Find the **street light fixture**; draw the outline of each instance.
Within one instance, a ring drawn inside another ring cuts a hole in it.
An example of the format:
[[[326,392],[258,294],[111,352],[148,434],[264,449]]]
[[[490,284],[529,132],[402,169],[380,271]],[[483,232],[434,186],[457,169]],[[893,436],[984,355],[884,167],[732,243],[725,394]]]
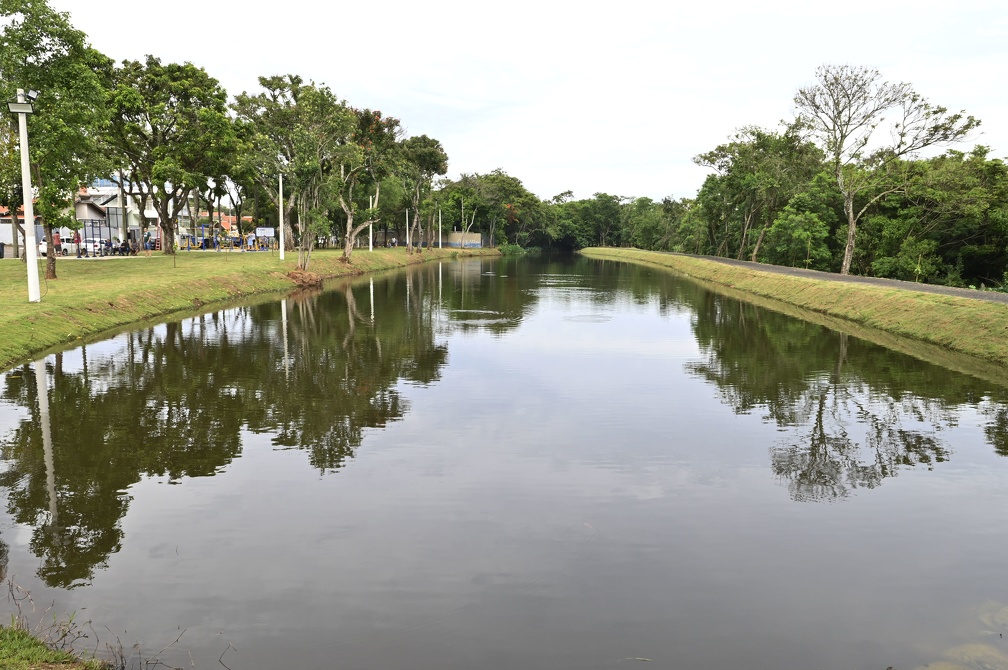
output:
[[[19,88],[17,92],[17,101],[8,103],[9,111],[18,115],[23,199],[28,288],[29,302],[40,302],[41,298],[38,271],[38,252],[35,234],[35,221],[33,207],[33,192],[31,184],[27,124],[27,114],[33,113],[33,108],[31,102],[26,102],[26,96],[24,90]],[[30,101],[34,101],[39,95],[38,91],[30,90],[27,97]]]

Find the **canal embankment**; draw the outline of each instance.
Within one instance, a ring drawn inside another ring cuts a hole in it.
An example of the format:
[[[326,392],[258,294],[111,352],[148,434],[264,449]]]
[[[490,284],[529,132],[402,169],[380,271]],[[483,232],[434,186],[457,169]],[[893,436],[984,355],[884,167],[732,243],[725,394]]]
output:
[[[1008,295],[994,292],[924,285],[876,278],[854,277],[739,261],[623,248],[587,248],[580,253],[590,258],[637,263],[660,268],[708,285],[714,290],[745,300],[756,300],[770,308],[822,324],[954,369],[989,378],[1000,375],[1008,366]],[[990,363],[1001,369],[992,371]]]
[[[389,270],[439,259],[448,260],[464,256],[498,255],[495,249],[431,249],[409,255],[402,247],[355,251],[349,264],[341,260],[341,250],[322,249],[313,251],[307,274],[295,272],[297,252],[289,252],[283,262],[275,252],[180,252],[172,256],[163,255],[57,260],[57,280],[42,280],[40,303],[28,303],[24,263],[9,258],[0,263],[0,371],[51,350],[98,339],[128,327],[163,321],[259,296],[289,292],[309,282]]]

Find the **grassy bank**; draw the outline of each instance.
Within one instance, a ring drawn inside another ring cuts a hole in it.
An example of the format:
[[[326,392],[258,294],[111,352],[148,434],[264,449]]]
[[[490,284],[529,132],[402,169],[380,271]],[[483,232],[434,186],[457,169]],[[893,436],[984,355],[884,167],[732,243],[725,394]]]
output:
[[[295,268],[297,253],[288,253],[282,263],[276,253],[179,252],[174,259],[157,253],[150,257],[83,259],[59,259],[57,269],[59,280],[43,282],[41,303],[28,303],[25,267],[21,261],[6,259],[0,262],[0,371],[53,348],[96,337],[127,325],[162,320],[174,314],[192,313],[209,305],[227,304],[253,295],[290,291],[298,286],[288,274]],[[409,256],[403,248],[355,251],[350,265],[341,262],[339,250],[316,250],[312,255],[308,271],[325,279],[397,268],[434,259],[498,253],[493,249],[431,250]]]
[[[970,374],[996,379],[1008,368],[1008,306],[979,300],[861,284],[819,280],[754,270],[691,257],[628,249],[591,248],[581,251],[587,257],[647,264],[707,283],[716,290],[747,300],[757,295],[770,308],[793,314]]]
[[[0,666],[6,670],[103,670],[109,667],[105,664],[95,660],[82,661],[68,653],[50,649],[42,641],[23,631],[15,628],[0,626]]]

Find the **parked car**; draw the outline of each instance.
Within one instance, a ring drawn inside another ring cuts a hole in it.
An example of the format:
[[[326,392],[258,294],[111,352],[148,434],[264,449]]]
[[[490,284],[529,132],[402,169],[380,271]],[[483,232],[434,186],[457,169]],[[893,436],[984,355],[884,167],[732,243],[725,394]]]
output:
[[[101,251],[103,242],[101,239],[93,238],[84,238],[82,241],[82,246],[81,253],[93,256],[101,255]],[[73,252],[76,253],[76,248]]]
[[[70,252],[76,253],[76,246],[65,242],[61,244],[61,250],[60,252],[62,256],[67,256]],[[43,238],[38,245],[38,252],[41,257],[46,257],[48,252],[48,244],[46,238]]]
[[[92,238],[88,237],[83,239],[81,245],[81,254],[91,256],[100,256],[104,247],[104,239]],[[77,244],[70,242],[62,242],[61,247],[61,256],[77,255]],[[43,257],[47,255],[47,241],[43,238],[38,245],[38,253]],[[106,253],[115,253],[108,250]]]
[[[80,244],[81,250],[81,255],[98,255],[100,250],[100,241],[93,238],[84,238]],[[78,244],[71,242],[62,242],[62,256],[73,255],[77,256],[78,250]]]

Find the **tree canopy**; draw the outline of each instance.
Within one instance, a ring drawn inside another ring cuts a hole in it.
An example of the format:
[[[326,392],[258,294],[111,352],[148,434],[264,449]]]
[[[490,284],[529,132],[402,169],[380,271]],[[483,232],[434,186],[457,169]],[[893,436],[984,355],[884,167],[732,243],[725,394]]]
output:
[[[53,11],[44,0],[0,0],[0,15],[8,20],[0,36],[0,92],[6,100],[13,100],[17,88],[39,91],[39,98],[33,103],[34,113],[28,116],[30,157],[36,212],[45,222],[49,247],[46,277],[56,279],[56,260],[52,245],[52,230],[61,226],[79,227],[72,213],[73,199],[80,186],[108,172],[109,162],[101,149],[108,122],[105,98],[112,62],[88,44],[85,34],[72,26],[67,14]],[[10,116],[0,136],[0,204],[16,209],[23,201],[20,185],[20,158],[17,148],[17,121]]]
[[[108,140],[130,186],[139,191],[142,201],[149,197],[158,213],[166,254],[174,253],[178,218],[193,189],[204,189],[210,180],[222,183],[235,156],[237,142],[234,128],[226,110],[227,96],[220,84],[202,69],[190,63],[166,65],[154,56],[148,56],[145,62],[126,61],[115,70],[109,97],[111,124]]]

